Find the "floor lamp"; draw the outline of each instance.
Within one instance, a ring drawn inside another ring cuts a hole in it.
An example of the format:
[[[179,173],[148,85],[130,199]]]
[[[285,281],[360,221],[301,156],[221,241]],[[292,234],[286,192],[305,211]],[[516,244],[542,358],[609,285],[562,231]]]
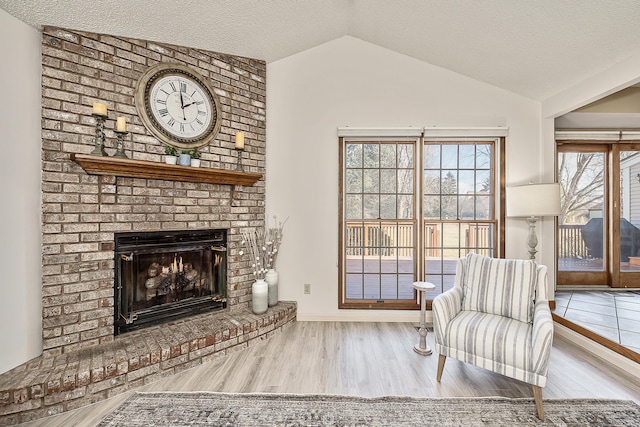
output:
[[[556,216],[560,214],[560,186],[556,183],[548,184],[531,184],[506,188],[506,213],[508,217],[526,217],[529,225],[529,230],[527,242],[529,249],[529,258],[535,261],[536,248],[538,241],[535,230],[536,221],[541,217],[550,216]]]

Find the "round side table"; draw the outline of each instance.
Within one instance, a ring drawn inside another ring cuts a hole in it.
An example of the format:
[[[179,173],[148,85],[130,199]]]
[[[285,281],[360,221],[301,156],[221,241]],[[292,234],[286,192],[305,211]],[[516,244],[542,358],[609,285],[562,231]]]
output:
[[[427,329],[426,328],[426,291],[435,289],[435,285],[429,282],[418,281],[413,283],[413,287],[418,293],[421,303],[421,315],[419,332],[420,338],[419,343],[414,346],[413,350],[420,355],[431,355],[432,351],[426,344]]]

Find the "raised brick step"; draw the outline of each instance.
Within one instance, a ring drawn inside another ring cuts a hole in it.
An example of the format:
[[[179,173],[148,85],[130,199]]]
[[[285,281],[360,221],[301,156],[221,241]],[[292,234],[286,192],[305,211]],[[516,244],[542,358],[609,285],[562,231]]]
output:
[[[296,302],[281,302],[263,314],[257,316],[249,310],[219,312],[204,314],[120,335],[111,342],[69,353],[47,357],[41,356],[0,375],[0,425],[11,425],[36,419],[78,408],[155,381],[201,364],[232,351],[244,348],[267,338],[296,319],[297,310]]]

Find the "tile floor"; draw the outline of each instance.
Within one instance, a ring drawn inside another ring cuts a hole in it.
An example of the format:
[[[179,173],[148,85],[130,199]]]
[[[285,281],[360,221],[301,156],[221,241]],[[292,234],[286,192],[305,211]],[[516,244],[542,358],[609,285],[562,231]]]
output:
[[[640,291],[556,291],[556,307],[553,312],[604,337],[620,344],[640,354]]]

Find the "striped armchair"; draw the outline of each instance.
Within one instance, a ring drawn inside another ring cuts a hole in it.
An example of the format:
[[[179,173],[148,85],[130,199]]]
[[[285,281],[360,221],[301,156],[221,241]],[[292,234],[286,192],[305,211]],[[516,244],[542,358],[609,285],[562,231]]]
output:
[[[497,259],[471,254],[458,260],[454,288],[436,297],[432,303],[435,342],[435,348],[439,355],[437,381],[440,382],[446,358],[450,357],[533,385],[533,389],[538,417],[544,421],[541,389],[546,383],[553,333],[553,323],[547,297],[547,266],[538,266],[532,260],[517,260]]]

